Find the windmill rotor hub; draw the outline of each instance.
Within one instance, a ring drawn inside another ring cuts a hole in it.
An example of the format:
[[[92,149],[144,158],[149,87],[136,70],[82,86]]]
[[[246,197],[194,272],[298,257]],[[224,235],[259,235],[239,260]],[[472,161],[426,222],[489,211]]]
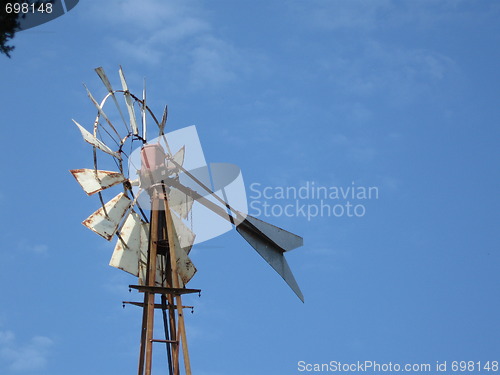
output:
[[[141,157],[142,169],[146,171],[152,171],[155,169],[159,168],[164,165],[166,154],[163,148],[160,144],[149,144],[143,146],[141,150]]]
[[[167,155],[160,144],[150,144],[142,147],[141,152],[141,167],[138,171],[140,187],[149,192],[150,197],[154,188],[159,187],[167,192],[170,190],[167,182],[173,178],[170,177],[175,171],[175,166],[166,163]]]

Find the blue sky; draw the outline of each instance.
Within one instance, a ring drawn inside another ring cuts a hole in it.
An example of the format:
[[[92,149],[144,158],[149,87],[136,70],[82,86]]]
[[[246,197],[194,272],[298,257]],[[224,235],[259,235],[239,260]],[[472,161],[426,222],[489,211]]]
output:
[[[298,361],[312,363],[370,361],[385,363],[422,363],[500,360],[498,209],[498,158],[500,5],[494,1],[211,1],[83,1],[63,17],[15,35],[12,59],[0,58],[0,92],[3,157],[0,192],[1,232],[0,374],[135,374],[139,341],[140,309],[122,306],[120,301],[140,298],[126,288],[135,278],[108,266],[113,247],[80,224],[100,203],[84,194],[67,170],[92,166],[92,155],[71,119],[90,127],[96,112],[84,92],[83,81],[99,99],[105,91],[93,69],[102,65],[117,87],[119,65],[123,66],[132,90],[139,91],[146,76],[150,106],[159,116],[165,103],[169,105],[168,131],[196,124],[208,161],[240,165],[248,189],[255,182],[264,187],[300,187],[312,182],[324,187],[377,186],[379,198],[357,201],[367,209],[363,217],[331,216],[308,218],[301,216],[259,217],[304,237],[305,246],[288,254],[288,260],[306,299],[303,305],[272,270],[234,230],[193,250],[192,258],[199,271],[189,285],[203,289],[203,295],[185,301],[196,306],[194,315],[188,314],[187,325],[193,374],[299,374]],[[296,204],[294,199],[268,199],[270,205]],[[163,358],[156,358],[156,373],[162,372]],[[298,202],[309,206],[319,204],[312,199]],[[326,203],[346,204],[343,198]]]

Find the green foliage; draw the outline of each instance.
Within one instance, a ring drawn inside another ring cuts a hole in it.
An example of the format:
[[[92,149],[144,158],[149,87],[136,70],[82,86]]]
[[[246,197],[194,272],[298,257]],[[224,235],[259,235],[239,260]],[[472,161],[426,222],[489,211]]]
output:
[[[13,13],[8,14],[5,10],[6,5],[8,2],[13,3],[23,3],[23,1],[16,1],[0,0],[0,53],[4,54],[10,58],[11,57],[10,53],[14,50],[14,46],[8,44],[10,40],[14,38],[15,34],[19,29],[19,14]]]

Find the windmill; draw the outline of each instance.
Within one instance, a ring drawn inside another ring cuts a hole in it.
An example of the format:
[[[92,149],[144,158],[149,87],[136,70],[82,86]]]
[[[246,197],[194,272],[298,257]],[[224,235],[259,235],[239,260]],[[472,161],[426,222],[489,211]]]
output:
[[[97,195],[102,206],[83,221],[83,225],[109,241],[116,236],[117,240],[109,265],[136,276],[138,283],[129,287],[145,294],[142,302],[123,302],[141,307],[143,313],[139,357],[138,375],[151,375],[154,342],[166,344],[169,375],[180,375],[180,358],[182,354],[185,375],[191,375],[191,369],[183,311],[191,306],[183,306],[182,295],[198,293],[202,290],[186,287],[197,271],[189,256],[192,245],[214,237],[233,227],[271,266],[285,281],[303,302],[303,296],[283,254],[303,245],[303,238],[246,214],[246,195],[240,208],[234,198],[245,189],[238,169],[230,165],[220,165],[212,170],[200,161],[200,144],[194,127],[186,128],[182,131],[164,132],[167,119],[167,106],[160,121],[147,105],[145,83],[141,98],[130,92],[122,68],[119,72],[122,89],[114,90],[102,67],[95,69],[107,92],[101,102],[97,101],[86,87],[87,94],[97,111],[91,132],[74,120],[84,140],[93,147],[94,168],[70,170],[87,195]],[[165,339],[154,338],[154,317],[156,309],[162,312]],[[193,213],[196,209],[202,219],[197,227],[209,228],[208,235],[193,229]],[[154,123],[156,136],[148,140],[147,121]],[[105,195],[119,185],[123,190],[106,202]],[[128,116],[124,115],[120,103],[123,98]],[[111,164],[116,170],[100,169]],[[123,123],[120,127],[114,125],[116,120]],[[132,152],[134,142],[139,146]],[[111,100],[115,106],[107,106]]]

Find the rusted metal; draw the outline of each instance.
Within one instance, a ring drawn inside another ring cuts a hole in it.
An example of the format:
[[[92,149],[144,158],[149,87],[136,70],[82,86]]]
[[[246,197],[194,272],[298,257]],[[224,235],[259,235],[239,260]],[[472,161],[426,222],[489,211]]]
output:
[[[98,192],[113,186],[117,184],[125,182],[127,180],[122,173],[110,171],[89,169],[75,169],[70,171],[87,195],[92,195]]]
[[[104,238],[109,241],[116,232],[120,223],[126,212],[130,208],[131,201],[124,193],[120,193],[107,203],[92,214],[85,220],[81,223],[85,226]]]
[[[173,343],[177,344],[180,342],[177,340],[166,340],[156,339],[152,339],[151,342],[166,343]]]
[[[146,375],[151,375],[152,363],[152,344],[154,324],[155,291],[149,288],[156,288],[157,256],[157,240],[160,236],[161,231],[159,218],[160,214],[159,205],[160,207],[159,199],[153,196],[152,201],[149,243],[147,262],[146,287],[147,289],[136,288],[144,293],[144,300],[147,320],[143,330],[146,330],[145,339],[145,366],[144,370]]]
[[[155,309],[176,309],[178,308],[174,305],[168,305],[164,306],[161,304],[155,304]],[[134,305],[139,307],[143,307],[145,306],[144,303],[140,302],[126,301],[122,301],[123,304],[129,304]],[[194,309],[194,306],[183,306],[183,308],[192,309]]]
[[[184,365],[186,375],[191,375],[190,359],[188,349],[183,310],[181,296],[180,294],[176,294],[177,315],[179,336],[182,346]],[[176,236],[174,230],[174,226],[172,220],[172,215],[169,208],[169,204],[167,199],[163,199],[164,206],[164,210],[166,217],[166,227],[169,241],[170,259],[176,259],[175,248],[175,240]],[[177,262],[171,262],[172,275],[176,275],[178,273],[177,266]],[[178,278],[174,276],[172,279],[172,285],[175,289],[179,289],[179,282]],[[202,292],[198,289],[198,293]]]
[[[176,296],[186,294],[190,294],[201,293],[201,289],[176,288],[158,287],[138,285],[129,285],[130,288],[135,289],[142,293],[146,292],[160,294],[166,294],[166,295],[170,294]]]

